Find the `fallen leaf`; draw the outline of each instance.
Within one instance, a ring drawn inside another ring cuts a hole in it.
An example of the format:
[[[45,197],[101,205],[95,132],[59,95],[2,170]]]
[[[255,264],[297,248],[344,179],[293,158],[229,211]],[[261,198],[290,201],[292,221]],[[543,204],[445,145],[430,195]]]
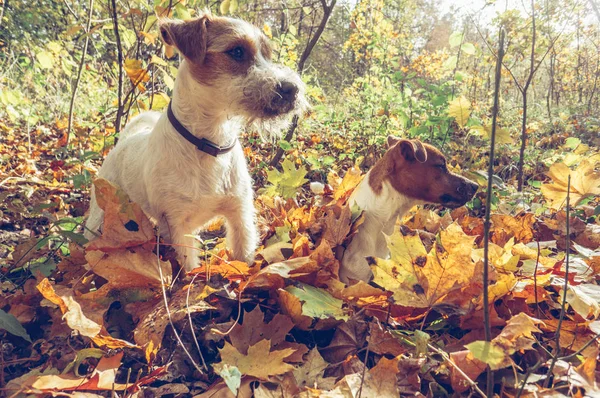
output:
[[[551,166],[548,175],[554,182],[550,184],[543,184],[540,191],[549,202],[551,208],[558,210],[566,205],[566,201],[569,175],[571,176],[570,195],[570,200],[571,206],[577,206],[581,200],[589,196],[600,195],[600,174],[594,170],[595,163],[588,160],[583,160],[573,172],[565,163],[556,163]]]
[[[137,204],[131,201],[123,191],[103,178],[97,178],[94,183],[96,198],[98,205],[104,212],[104,220],[102,232],[102,236],[91,241],[86,248],[89,250],[96,250],[107,251],[141,245],[148,242],[155,240],[154,230],[150,221]]]
[[[292,365],[284,362],[284,359],[294,353],[294,349],[287,349],[276,351],[271,351],[271,342],[268,340],[261,340],[255,345],[249,347],[247,354],[242,354],[232,345],[226,342],[224,347],[219,350],[221,357],[221,361],[213,366],[219,373],[223,370],[225,365],[231,366],[235,366],[242,374],[256,377],[262,380],[267,380],[269,377],[286,373],[294,369]]]
[[[299,388],[307,387],[328,390],[333,388],[335,384],[335,378],[329,377],[324,377],[324,370],[329,365],[323,358],[317,349],[313,348],[308,354],[303,364],[293,370],[293,375]]]
[[[302,303],[302,314],[309,317],[322,319],[333,318],[339,320],[347,320],[348,316],[343,308],[343,301],[335,298],[325,290],[308,285],[303,284],[299,284],[299,287],[293,286],[288,286],[285,290],[298,298]]]
[[[387,237],[388,245],[391,255],[391,260],[376,259],[372,267],[375,283],[394,293],[392,297],[396,303],[404,306],[422,308],[430,307],[451,291],[471,282],[475,268],[475,263],[471,260],[471,255],[474,239],[464,233],[458,224],[454,223],[445,230],[440,232],[440,240],[441,244],[437,243],[431,251],[427,253],[417,233],[406,228]]]

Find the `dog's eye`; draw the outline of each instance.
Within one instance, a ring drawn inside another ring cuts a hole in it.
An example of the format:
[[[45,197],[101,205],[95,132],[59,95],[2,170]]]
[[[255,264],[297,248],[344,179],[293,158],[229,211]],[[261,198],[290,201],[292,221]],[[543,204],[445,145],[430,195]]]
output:
[[[245,51],[244,53],[244,48],[240,46],[238,46],[226,52],[232,58],[237,61],[242,61],[244,57]]]

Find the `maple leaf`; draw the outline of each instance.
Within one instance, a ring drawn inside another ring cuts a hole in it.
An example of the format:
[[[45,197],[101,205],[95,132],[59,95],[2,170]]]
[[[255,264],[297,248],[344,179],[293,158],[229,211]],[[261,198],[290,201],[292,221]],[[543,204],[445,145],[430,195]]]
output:
[[[244,313],[243,323],[235,325],[229,336],[232,344],[240,353],[247,354],[249,347],[254,345],[263,340],[269,340],[273,351],[290,348],[294,349],[294,358],[285,358],[289,362],[301,362],[303,354],[307,352],[308,348],[301,344],[286,342],[285,338],[289,331],[293,328],[294,324],[289,317],[281,314],[277,314],[267,323],[264,322],[264,314],[257,305],[252,311]]]
[[[321,349],[321,352],[324,358],[331,363],[341,363],[351,356],[355,355],[365,345],[368,331],[368,325],[363,321],[352,319],[336,328],[333,339],[328,346]]]
[[[324,221],[325,225],[325,229],[323,237],[329,243],[330,247],[334,247],[343,243],[347,236],[350,232],[352,223],[352,213],[349,205],[343,206],[333,206],[327,210]]]
[[[94,183],[96,198],[98,205],[104,212],[104,220],[102,236],[93,240],[88,244],[87,249],[107,251],[141,245],[149,241],[153,241],[155,237],[153,226],[138,204],[131,201],[125,192],[108,181],[99,177]]]
[[[362,181],[363,177],[359,168],[357,167],[351,167],[346,173],[340,183],[338,175],[336,174],[332,174],[328,175],[328,183],[332,186],[334,190],[333,195],[334,200],[338,200],[343,198],[349,195],[356,187]]]
[[[318,349],[314,348],[308,354],[304,363],[293,371],[293,375],[299,388],[305,387],[318,388],[328,390],[333,388],[335,383],[335,378],[331,377],[324,377],[324,370],[329,365],[323,358],[319,352]]]
[[[465,234],[457,223],[453,223],[447,229],[440,232],[440,243],[436,243],[428,254],[417,233],[405,227],[391,235],[386,237],[391,256],[390,260],[376,259],[371,259],[374,263],[372,267],[375,283],[392,292],[394,300],[400,305],[421,308],[427,308],[432,306],[448,293],[469,282],[473,277],[475,265],[471,258],[472,247],[475,238]]]
[[[363,379],[362,374],[356,373],[345,376],[343,381],[357,397],[359,391],[362,391],[361,396],[366,397],[400,397],[397,385],[398,364],[401,357],[390,359],[384,357],[379,360],[376,366],[371,369],[365,374]]]
[[[571,206],[577,206],[584,198],[594,195],[600,195],[600,174],[594,170],[595,162],[587,160],[583,160],[574,172],[565,163],[556,163],[551,166],[547,175],[554,181],[550,184],[543,184],[540,191],[549,202],[551,208],[558,210],[566,205],[566,201],[569,175],[571,176],[570,194],[569,192]]]
[[[107,253],[97,250],[88,250],[85,256],[88,263],[86,267],[109,282],[108,285],[104,290],[115,289],[127,289],[135,287],[157,287],[164,283],[169,284],[172,277],[171,264],[167,262],[157,259],[156,253],[139,247],[128,250],[120,250]],[[165,280],[161,280],[161,271],[164,279]],[[162,267],[160,272],[158,266]]]
[[[271,342],[268,340],[262,340],[252,346],[248,347],[248,354],[242,354],[232,345],[226,342],[223,348],[219,350],[221,357],[221,362],[214,365],[215,370],[220,373],[224,370],[224,365],[234,366],[244,375],[254,376],[262,380],[266,380],[271,376],[284,374],[295,368],[283,360],[293,354],[295,350],[290,348],[276,351],[271,351]]]
[[[305,177],[308,172],[302,167],[297,169],[292,161],[287,158],[282,163],[283,172],[279,172],[276,168],[267,172],[267,179],[272,185],[258,191],[260,194],[264,194],[272,196],[279,195],[286,199],[294,198],[299,188],[308,181]]]
[[[456,98],[449,103],[448,110],[448,115],[455,118],[456,123],[461,127],[465,127],[471,113],[471,103],[463,96]]]

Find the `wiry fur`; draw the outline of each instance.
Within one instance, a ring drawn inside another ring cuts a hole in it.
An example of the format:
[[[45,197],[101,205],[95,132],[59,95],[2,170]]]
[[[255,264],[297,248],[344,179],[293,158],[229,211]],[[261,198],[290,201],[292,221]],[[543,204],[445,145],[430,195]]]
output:
[[[200,151],[180,135],[169,122],[166,113],[146,112],[134,118],[123,131],[119,143],[107,157],[98,175],[121,187],[158,225],[161,235],[173,244],[187,271],[197,266],[197,254],[194,249],[194,238],[189,236],[217,215],[225,216],[228,242],[235,259],[251,262],[258,244],[252,186],[241,144],[237,144],[231,152],[214,157]],[[237,65],[226,58],[229,43],[241,42],[249,48],[264,46],[266,39],[258,29],[240,20],[225,18],[205,16],[188,22],[163,21],[161,27],[163,38],[170,44],[175,44],[185,58],[180,65],[172,97],[172,108],[177,120],[196,136],[206,138],[221,146],[229,145],[236,140],[245,124],[251,121],[264,120],[267,125],[281,124],[290,114],[302,112],[306,105],[302,83],[298,75],[290,70],[273,64],[259,50],[249,62],[247,69],[238,71]],[[85,227],[96,233],[101,229],[103,214],[92,192],[90,215]],[[297,95],[286,103],[277,98],[277,87],[282,81],[291,82],[298,87]],[[92,238],[93,234],[87,231],[87,237]]]

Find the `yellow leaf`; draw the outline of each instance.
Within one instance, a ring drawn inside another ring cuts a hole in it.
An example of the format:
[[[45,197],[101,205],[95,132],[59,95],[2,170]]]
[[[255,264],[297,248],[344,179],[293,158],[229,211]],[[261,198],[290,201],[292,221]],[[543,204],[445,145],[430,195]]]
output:
[[[551,166],[548,175],[554,182],[550,184],[543,184],[541,188],[541,192],[548,201],[551,208],[558,210],[566,204],[568,181],[568,176],[571,175],[571,183],[569,196],[571,205],[575,206],[583,199],[589,196],[600,194],[600,174],[594,170],[596,162],[588,159],[582,161],[575,171],[571,171],[567,165],[563,163],[556,163]]]
[[[142,67],[142,61],[133,59],[126,59],[124,63],[124,68],[127,74],[131,81],[140,91],[145,92],[145,86],[141,83],[148,81],[150,78],[147,70]]]
[[[150,63],[151,63],[163,66],[167,66],[166,60],[165,62],[162,58],[161,58],[153,54]]]
[[[242,354],[232,345],[226,342],[224,347],[219,350],[221,357],[221,362],[214,365],[215,371],[220,372],[225,365],[233,366],[237,367],[242,374],[256,377],[262,380],[267,380],[270,376],[274,376],[284,374],[294,369],[295,367],[283,361],[297,350],[289,348],[271,352],[271,340],[262,340],[254,345],[249,347],[247,355]]]
[[[353,167],[347,171],[338,187],[334,187],[334,191],[333,196],[335,200],[342,198],[345,194],[351,191],[361,182],[363,177],[360,170],[360,169]]]
[[[450,292],[468,283],[474,277],[475,263],[471,258],[472,247],[475,238],[465,234],[458,224],[451,224],[448,228],[440,233],[439,241],[428,254],[417,233],[406,229],[395,233],[387,238],[391,256],[391,260],[375,259],[372,268],[374,275],[374,282],[387,290],[392,291],[394,300],[401,305],[420,308],[429,308]]]
[[[460,127],[465,127],[470,115],[471,111],[471,105],[469,101],[465,98],[461,96],[461,97],[456,98],[449,103],[448,111],[448,115],[455,118],[455,120]]]
[[[141,31],[139,32],[144,38],[144,40],[145,44],[150,45],[150,44],[154,45],[155,43],[155,41],[158,35],[154,33],[150,33]],[[153,58],[155,57],[153,54]]]

